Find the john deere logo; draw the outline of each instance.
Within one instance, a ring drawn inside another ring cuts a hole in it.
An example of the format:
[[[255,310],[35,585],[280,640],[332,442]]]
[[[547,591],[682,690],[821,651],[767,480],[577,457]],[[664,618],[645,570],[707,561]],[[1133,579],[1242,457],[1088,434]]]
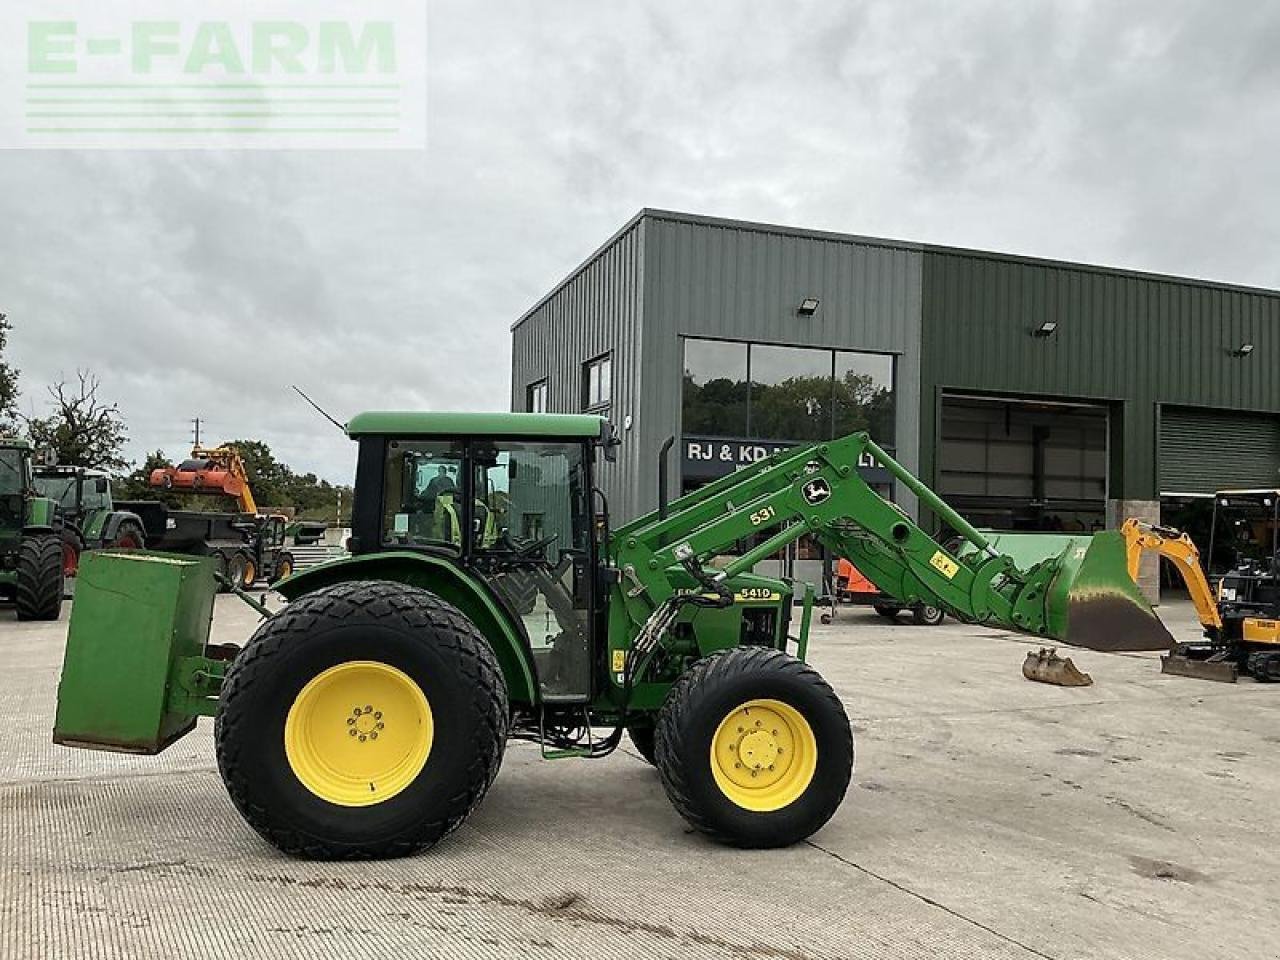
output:
[[[802,497],[809,505],[817,505],[827,500],[831,495],[831,489],[829,484],[824,478],[818,477],[806,482],[802,488]]]

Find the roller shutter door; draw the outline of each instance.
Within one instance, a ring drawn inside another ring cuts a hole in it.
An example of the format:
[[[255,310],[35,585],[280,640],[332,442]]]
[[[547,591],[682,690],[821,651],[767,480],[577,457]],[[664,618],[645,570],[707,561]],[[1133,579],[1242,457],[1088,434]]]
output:
[[[1161,493],[1165,495],[1184,493],[1210,493],[1223,488],[1274,487],[1280,483],[1280,417],[1166,407],[1161,409],[1159,470]]]

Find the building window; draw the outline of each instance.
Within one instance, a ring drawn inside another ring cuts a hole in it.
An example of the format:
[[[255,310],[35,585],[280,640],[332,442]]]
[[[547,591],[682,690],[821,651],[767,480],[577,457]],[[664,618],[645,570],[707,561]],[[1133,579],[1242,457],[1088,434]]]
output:
[[[750,413],[748,434],[751,439],[774,439],[796,441],[813,441],[832,438],[833,384],[833,351],[802,348],[761,345],[752,345],[750,349]]]
[[[892,446],[894,439],[894,362],[891,356],[861,352],[685,338],[684,345],[682,427],[685,438],[714,437],[759,441],[762,449],[808,441],[819,441],[867,430],[879,443]]]
[[[526,411],[533,413],[547,413],[547,396],[548,392],[547,381],[544,379],[528,386],[526,390]]]
[[[582,408],[587,410],[608,405],[611,400],[611,356],[606,354],[584,364],[583,369],[582,394]]]
[[[688,339],[685,343],[683,378],[683,432],[688,435],[747,437],[748,348],[746,343]]]

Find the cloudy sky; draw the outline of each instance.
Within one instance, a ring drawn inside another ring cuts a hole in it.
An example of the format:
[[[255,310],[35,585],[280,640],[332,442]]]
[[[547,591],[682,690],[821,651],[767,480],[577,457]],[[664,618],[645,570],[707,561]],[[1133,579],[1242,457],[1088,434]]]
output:
[[[849,2],[629,2],[625,0],[430,0],[428,52],[428,149],[424,152],[0,152],[0,308],[14,324],[9,351],[22,372],[23,409],[42,410],[44,383],[91,367],[128,420],[133,458],[158,447],[178,456],[190,441],[190,417],[206,418],[209,437],[260,436],[292,465],[346,481],[353,465],[348,443],[287,390],[296,381],[342,418],[363,408],[505,409],[509,392],[509,324],[641,206],[1093,262],[1280,288],[1280,5],[1272,2]]]

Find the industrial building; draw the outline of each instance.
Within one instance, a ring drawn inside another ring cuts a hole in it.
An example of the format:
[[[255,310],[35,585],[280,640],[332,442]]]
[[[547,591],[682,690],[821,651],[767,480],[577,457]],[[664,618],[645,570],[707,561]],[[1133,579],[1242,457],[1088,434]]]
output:
[[[1217,488],[1278,485],[1280,477],[1280,292],[1108,268],[645,209],[635,216],[513,324],[513,410],[601,411],[617,423],[624,446],[603,480],[616,517],[629,517],[657,505],[657,458],[665,438],[676,437],[669,482],[672,496],[784,445],[865,429],[975,523],[1001,529],[1093,530],[1128,515],[1197,527],[1198,505]],[[871,463],[863,471],[873,484],[885,480]],[[898,489],[894,498],[914,513],[911,497]]]

